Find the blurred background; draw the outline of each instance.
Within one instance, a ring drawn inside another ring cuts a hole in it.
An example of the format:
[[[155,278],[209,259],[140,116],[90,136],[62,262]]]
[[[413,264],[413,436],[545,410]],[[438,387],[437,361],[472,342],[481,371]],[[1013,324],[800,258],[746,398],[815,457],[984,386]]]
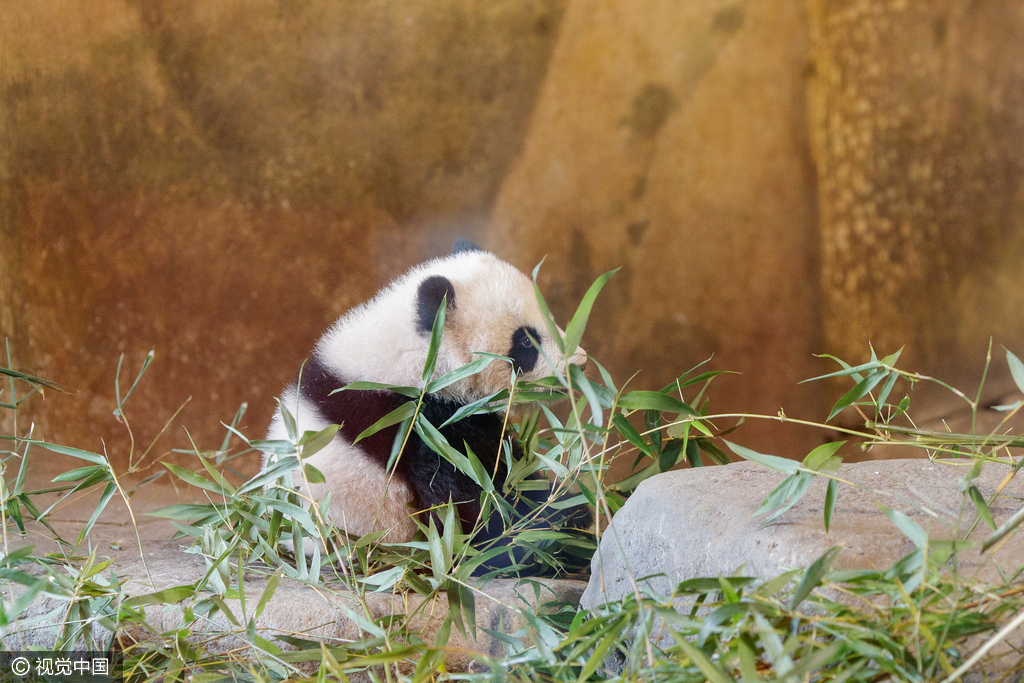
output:
[[[739,371],[717,379],[710,394],[713,410],[821,419],[849,384],[797,383],[836,368],[813,354],[832,353],[854,363],[907,346],[899,365],[975,390],[991,337],[995,348],[985,402],[1015,396],[1001,345],[1024,357],[1024,5],[1016,2],[644,0],[443,0],[435,2],[90,0],[0,1],[0,335],[9,340],[12,365],[73,387],[75,394],[49,393],[18,418],[20,432],[33,420],[37,437],[107,453],[126,466],[131,439],[113,417],[117,359],[124,353],[123,392],[152,348],[156,359],[127,405],[137,457],[184,403],[149,457],[189,445],[183,426],[201,448],[216,448],[240,403],[249,403],[240,428],[251,437],[263,436],[277,396],[327,325],[413,264],[449,252],[456,238],[471,238],[527,272],[546,255],[541,284],[563,325],[597,274],[621,266],[602,295],[583,344],[621,382],[654,390],[711,356],[708,368]],[[749,420],[731,439],[762,451],[801,457],[829,433]],[[922,424],[963,421],[963,401],[918,387],[911,408]]]

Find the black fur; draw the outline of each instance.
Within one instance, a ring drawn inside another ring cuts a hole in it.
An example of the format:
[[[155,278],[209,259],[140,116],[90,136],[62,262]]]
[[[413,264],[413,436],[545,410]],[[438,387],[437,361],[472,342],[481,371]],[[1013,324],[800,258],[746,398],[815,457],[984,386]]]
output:
[[[480,513],[482,489],[468,476],[437,454],[413,431],[395,468],[396,475],[412,487],[418,509],[425,510],[454,501],[463,530],[467,532],[473,528]],[[302,374],[300,390],[303,396],[315,404],[327,420],[342,425],[340,434],[350,442],[379,419],[404,403],[414,399],[386,390],[365,390],[330,393],[347,383],[314,357],[307,361]],[[493,479],[499,491],[507,476],[502,447],[503,418],[495,414],[475,414],[439,429],[451,446],[464,453],[467,444]],[[358,444],[371,459],[386,467],[398,430],[398,424],[379,431]],[[441,426],[463,405],[435,394],[427,394],[421,413],[432,425]],[[573,528],[586,529],[592,521],[589,511],[578,508],[566,510],[547,510],[545,517],[536,521],[533,528],[548,527],[554,522],[564,521]],[[519,500],[505,497],[521,517],[548,499],[549,490],[523,491]],[[503,519],[493,512],[485,526],[474,538],[474,545],[482,546],[499,537],[504,529]],[[516,564],[526,554],[524,549],[497,556],[480,567],[478,573]],[[506,434],[505,439],[511,438],[513,458],[522,457],[522,448],[518,441]],[[508,546],[508,539],[502,539],[497,545]]]
[[[455,254],[468,251],[484,251],[480,247],[470,240],[462,239],[456,241],[453,247],[452,254]]]
[[[533,327],[525,326],[517,329],[512,335],[510,349],[507,354],[512,361],[513,367],[517,373],[527,373],[533,370],[539,357],[539,352],[531,339],[539,341],[541,337]]]
[[[366,429],[409,399],[394,392],[381,390],[332,392],[348,383],[337,376],[314,356],[304,365],[300,379],[300,393],[313,403],[329,423],[341,425],[340,433],[347,441],[352,442]],[[391,453],[394,438],[398,428],[394,426],[376,433],[359,442],[359,446],[374,460],[385,466]]]
[[[452,283],[446,278],[440,275],[434,275],[424,279],[420,284],[417,290],[416,311],[416,318],[418,330],[424,334],[429,334],[432,329],[435,317],[443,299],[447,296],[447,312],[449,313],[456,308],[455,292]]]

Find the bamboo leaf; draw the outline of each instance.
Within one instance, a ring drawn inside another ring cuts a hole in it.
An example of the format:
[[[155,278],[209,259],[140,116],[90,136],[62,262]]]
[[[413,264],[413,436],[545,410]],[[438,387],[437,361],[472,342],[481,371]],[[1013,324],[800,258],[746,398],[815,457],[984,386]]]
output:
[[[649,458],[653,458],[654,454],[650,448],[650,444],[645,441],[638,431],[622,413],[617,413],[611,418],[611,422],[619,433],[626,437],[626,439],[640,450],[640,452]]]
[[[22,494],[24,490],[24,485],[26,480],[29,461],[29,457],[31,446],[26,443],[19,467],[18,473],[15,480],[13,488],[9,491],[9,495],[14,496],[18,496]]]
[[[353,443],[357,443],[363,439],[368,437],[386,428],[410,418],[417,412],[417,402],[413,401],[409,401],[402,404],[397,408],[378,420],[372,425],[359,434]]]
[[[892,354],[885,357],[881,360],[881,364],[890,367],[894,367],[896,363],[901,355],[905,347],[901,347],[901,348]],[[874,353],[873,348],[871,353]]]
[[[422,374],[422,381],[425,385],[433,375],[436,363],[437,355],[441,342],[442,338],[447,306],[447,292],[442,298],[441,303],[435,316],[431,332],[430,341],[425,363]]]
[[[674,397],[660,392],[637,390],[621,396],[618,403],[620,407],[631,410],[655,410],[661,412],[699,416],[693,408]]]
[[[378,638],[386,638],[387,634],[381,627],[365,616],[355,611],[344,604],[341,604],[337,607],[353,622],[362,630]]]
[[[698,667],[709,683],[735,683],[735,680],[718,668],[696,647],[690,643],[680,634],[672,629],[671,634],[675,639],[678,646],[694,664]]]
[[[114,482],[109,482],[106,486],[96,507],[92,515],[87,523],[79,533],[76,542],[76,546],[82,543],[83,539],[86,538],[107,505],[113,494],[116,490],[116,486]]]
[[[190,485],[222,495],[227,495],[221,486],[191,471],[179,466],[164,462],[164,466],[173,474]]]
[[[669,470],[679,462],[683,444],[681,440],[670,440],[664,444],[658,458],[659,469],[664,472]],[[690,441],[687,445],[693,453],[698,453],[697,461],[700,467],[699,454],[695,441]],[[689,453],[684,455],[689,457]],[[690,461],[692,466],[694,461]]]
[[[108,461],[101,455],[75,448],[53,444],[37,440],[27,439],[23,442],[41,447],[52,452],[77,458],[98,465],[106,466]]]
[[[453,465],[461,472],[469,477],[483,488],[483,483],[477,480],[478,475],[469,459],[450,445],[442,434],[427,420],[423,414],[419,414],[416,419],[415,424],[416,431],[425,444]]]
[[[591,680],[591,676],[595,673],[597,667],[604,663],[609,649],[619,640],[623,626],[627,623],[628,619],[626,616],[621,616],[606,626],[606,632],[600,642],[591,653],[577,679],[577,683],[584,683]]]
[[[894,386],[896,381],[899,377],[899,374],[895,372],[890,372],[889,376],[882,388],[879,394],[876,404],[877,411],[880,411],[885,407],[886,401]]]
[[[805,472],[800,472],[792,476],[793,482],[787,497],[788,501],[779,508],[762,523],[761,527],[766,525],[793,507],[804,495],[813,479],[813,475]]]
[[[247,410],[248,406],[248,402],[242,402],[236,412],[230,424],[226,425],[228,428],[220,447],[219,452],[218,463],[220,463],[219,455],[227,454],[232,435],[232,430],[236,429]]]
[[[705,594],[715,592],[721,590],[721,581],[717,578],[696,578],[682,581],[678,584],[674,593],[678,595],[701,594]],[[732,576],[728,577],[723,577],[735,588],[743,587],[751,584],[758,580],[756,577],[743,577]]]
[[[249,444],[251,447],[269,455],[290,456],[297,455],[297,449],[294,443],[288,440],[252,440]]]
[[[843,441],[839,441],[823,444],[813,449],[805,458],[803,462],[804,467],[815,472],[822,471],[828,471],[837,467],[841,460],[837,459],[833,460],[835,453],[847,442]]]
[[[601,404],[592,384],[586,377],[581,369],[576,365],[569,365],[569,375],[573,381],[586,397],[591,409],[591,420],[594,425],[599,428],[603,427],[603,413]]]
[[[699,467],[704,466],[700,456],[700,449],[696,439],[688,439],[685,448],[685,456],[691,467]],[[659,461],[659,466],[663,465]]]
[[[815,377],[800,382],[800,384],[825,379],[846,376],[852,376],[858,384],[862,379],[859,373],[866,371],[872,371],[880,368],[880,363],[876,360],[853,367],[837,357],[827,354],[822,354],[820,357],[832,359],[839,363],[844,369]]]
[[[708,371],[683,381],[679,382],[678,387],[683,388],[709,380],[722,374],[739,374],[738,372],[732,371]],[[710,358],[706,360],[711,360]]]
[[[427,530],[427,537],[431,562],[431,568],[434,578],[439,582],[444,582],[447,578],[447,568],[445,560],[443,544],[434,522],[434,517],[432,514],[429,519],[429,524]]]
[[[207,504],[173,504],[154,511],[145,513],[147,516],[177,520],[182,520],[186,521],[212,514],[217,514],[217,507]]]
[[[313,455],[321,450],[325,447],[333,440],[339,429],[339,425],[331,425],[317,432],[309,431],[305,432],[297,444],[299,453],[301,459],[305,459]]]
[[[605,388],[607,388],[613,395],[619,393],[610,374],[598,361],[592,359],[591,361],[598,370]]]
[[[585,294],[566,328],[564,344],[564,350],[567,356],[573,355],[581,342],[593,305],[601,290],[607,282],[619,269],[607,272],[598,277]]]
[[[265,471],[252,478],[238,489],[237,493],[241,494],[262,488],[266,485],[282,476],[284,474],[292,471],[298,466],[299,462],[297,458],[293,455],[282,459]]]
[[[785,680],[806,680],[810,678],[809,674],[825,667],[832,663],[846,646],[844,641],[838,640],[808,656],[803,657],[795,666],[787,671]],[[857,666],[846,671],[837,678],[833,679],[834,683],[843,683],[845,679],[849,681],[855,671],[861,667]]]
[[[1005,350],[1008,364],[1010,369],[1012,377],[1019,391],[1024,392],[1024,363],[1015,355],[1008,350]]]
[[[484,407],[491,403],[498,403],[504,401],[508,398],[508,390],[504,389],[496,393],[461,407],[438,428],[443,428],[449,425],[457,422],[471,415],[482,414],[492,410],[484,410]],[[504,410],[504,405],[499,405],[493,411]]]
[[[799,476],[799,471],[785,478],[775,487],[769,493],[763,500],[755,514],[756,516],[775,509],[784,504],[791,496],[797,484]]]
[[[493,361],[500,357],[496,357],[490,354],[484,356],[428,382],[424,390],[429,393],[435,393],[467,377],[477,374],[487,367]]]
[[[94,477],[98,475],[109,474],[108,467],[101,465],[91,465],[86,467],[78,468],[66,471],[59,474],[52,479],[53,482],[75,482]]]
[[[199,459],[204,468],[210,476],[212,480],[220,486],[223,494],[227,497],[235,496],[235,489],[221,472],[217,471],[209,462],[209,458],[205,457],[196,450]]]
[[[1024,520],[1024,507],[1023,507],[1008,520],[985,539],[982,545],[982,552],[986,551],[996,543],[1000,541],[1004,536],[1021,524]]]
[[[0,367],[0,375],[4,375],[13,379],[18,379],[27,383],[41,387],[52,389],[56,391],[67,393],[73,393],[73,389],[55,382],[13,370],[9,368]]]
[[[759,453],[750,449],[738,445],[725,440],[726,445],[735,453],[742,458],[761,464],[774,470],[788,475],[792,475],[798,471],[800,464],[796,461],[784,458]]]
[[[820,585],[822,578],[829,570],[835,558],[843,548],[839,546],[833,546],[822,555],[807,569],[802,580],[790,601],[789,609],[795,609],[809,596],[813,589]]]
[[[453,566],[454,545],[454,537],[456,525],[455,518],[455,507],[450,498],[445,509],[445,516],[443,524],[443,529],[441,534],[442,548],[444,555],[444,567],[447,568]]]
[[[151,350],[146,356],[134,381],[126,394],[122,398],[120,394],[120,372],[124,358],[122,353],[119,359],[115,377],[115,391],[117,406],[113,412],[114,417],[122,417],[124,405],[137,387],[139,382],[153,360],[155,356],[155,351]]]
[[[187,585],[181,585],[155,592],[139,596],[129,598],[121,604],[126,607],[136,607],[148,605],[161,604],[176,604],[195,595],[196,591],[196,584],[189,584]]]
[[[288,436],[288,440],[294,442],[298,439],[297,425],[294,417],[290,411],[278,397],[277,401],[279,408],[279,413],[286,430]]]
[[[909,517],[906,514],[879,504],[879,507],[900,531],[912,541],[919,550],[925,549],[928,543],[928,537],[927,532]]]
[[[325,478],[322,472],[311,464],[306,463],[303,467],[306,479],[312,484],[321,484],[326,482]]]
[[[540,309],[549,333],[553,339],[557,348],[565,355],[566,349],[565,341],[557,326],[537,283],[537,278],[539,270],[544,261],[543,259],[532,271],[532,278],[535,296],[538,306]]]
[[[715,464],[722,465],[728,465],[733,461],[716,445],[709,440],[700,438],[699,442],[700,450],[708,456]]]
[[[969,494],[976,507],[978,514],[993,531],[997,528],[984,497],[976,486],[972,485],[968,489]]]
[[[830,478],[826,491],[824,506],[824,529],[828,534],[836,502],[838,485],[836,480]]]
[[[394,392],[412,398],[418,398],[423,391],[417,388],[383,383],[364,381],[356,381],[348,384],[332,391],[330,395],[345,391],[367,391],[382,390]]]
[[[851,405],[865,396],[880,382],[887,376],[888,371],[883,368],[872,372],[836,402],[826,421],[826,423],[847,407]]]
[[[531,543],[548,540],[563,540],[571,538],[569,534],[562,532],[549,529],[528,529],[521,532],[516,535],[516,540],[525,543]]]
[[[281,500],[264,496],[253,496],[252,499],[265,505],[272,510],[277,510],[288,516],[295,522],[305,529],[311,531],[317,529],[307,510],[297,505]]]

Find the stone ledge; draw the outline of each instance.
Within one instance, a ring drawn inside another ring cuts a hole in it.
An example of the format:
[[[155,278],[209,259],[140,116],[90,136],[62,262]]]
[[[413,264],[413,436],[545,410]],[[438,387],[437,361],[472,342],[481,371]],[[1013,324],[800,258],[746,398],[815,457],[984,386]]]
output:
[[[278,633],[330,642],[355,640],[361,638],[358,626],[345,614],[345,609],[361,609],[358,597],[330,581],[314,586],[283,577],[264,611],[256,620],[257,633],[270,640]],[[476,620],[478,625],[505,634],[514,633],[525,625],[518,608],[554,601],[578,603],[585,585],[582,581],[563,579],[500,579],[491,582],[476,595]],[[127,596],[136,596],[196,582],[207,572],[202,557],[185,553],[177,542],[145,541],[144,548],[150,581],[140,555],[123,551],[114,558],[112,569],[123,580]],[[373,619],[392,614],[410,615],[409,630],[417,633],[424,642],[431,644],[448,611],[447,597],[442,594],[430,600],[414,594],[366,593],[365,602]],[[466,671],[479,655],[504,656],[502,642],[478,628],[475,638],[453,628],[448,643],[449,655],[445,663],[449,671]],[[14,632],[3,641],[6,648],[53,647],[56,636],[53,622],[45,622]],[[245,577],[246,613],[243,621],[240,600],[226,599],[225,603],[240,622],[245,623],[252,616],[269,577],[252,572]],[[147,622],[154,632],[166,632],[180,627],[183,607],[155,605],[146,607]],[[19,621],[26,622],[43,617],[61,604],[57,598],[39,596]],[[242,639],[227,635],[208,646],[212,652],[226,652],[247,646]],[[145,629],[133,624],[117,635],[122,642],[142,641],[154,637]],[[222,633],[237,629],[219,612],[205,631]],[[196,621],[192,626],[194,636],[201,636],[205,630],[196,628]],[[14,591],[15,597],[23,587],[17,586]],[[291,646],[279,643],[286,651]]]
[[[146,561],[145,568],[126,507],[115,495],[87,540],[102,558],[110,558],[113,564],[103,574],[113,572],[122,580],[127,596],[137,596],[199,581],[207,570],[202,556],[184,553],[181,541],[166,541],[175,531],[165,519],[149,517],[145,514],[172,503],[189,502],[189,498],[169,486],[153,485],[139,490],[131,499]],[[283,577],[256,624],[260,635],[271,640],[279,633],[326,640],[356,640],[359,630],[343,609],[360,605],[356,597],[328,578],[329,567],[324,569],[323,583],[313,586]],[[505,634],[514,633],[524,625],[518,608],[551,601],[578,603],[586,584],[579,580],[526,578],[493,580],[475,596],[477,625]],[[387,614],[415,615],[409,620],[410,631],[418,631],[423,641],[431,644],[449,608],[444,593],[429,601],[415,594],[366,593],[367,606],[374,619]],[[53,647],[59,615],[47,620],[45,616],[60,605],[60,599],[39,595],[18,621],[26,626],[9,634],[3,641],[4,648]],[[466,670],[478,655],[504,656],[502,642],[478,629],[476,638],[465,636],[453,627],[449,641],[448,671]],[[98,491],[58,505],[49,519],[60,535],[73,540],[95,510]],[[178,606],[146,606],[147,622],[156,632],[173,630],[180,624],[183,610]],[[11,537],[12,549],[36,543],[36,555],[57,550],[48,531],[36,522],[28,523],[29,537]],[[246,621],[252,615],[269,577],[250,570],[245,577]],[[219,652],[246,646],[241,639],[228,636],[218,639],[210,649]],[[140,642],[153,637],[144,628],[130,625],[118,636]],[[209,631],[229,631],[235,628],[223,614],[216,615]],[[25,588],[9,582],[1,587],[7,600],[15,599]],[[240,600],[224,600],[234,615],[242,622]],[[26,623],[42,618],[39,624]],[[89,554],[84,547],[78,554]]]

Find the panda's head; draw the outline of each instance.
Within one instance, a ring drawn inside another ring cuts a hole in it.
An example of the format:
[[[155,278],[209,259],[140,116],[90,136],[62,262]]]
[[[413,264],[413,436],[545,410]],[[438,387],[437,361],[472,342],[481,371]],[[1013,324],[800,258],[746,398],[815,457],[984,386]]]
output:
[[[567,363],[586,367],[586,352],[579,346],[566,360],[553,339],[537,301],[532,280],[521,271],[471,243],[460,240],[450,256],[427,263],[415,271],[415,323],[418,334],[428,339],[442,298],[447,298],[444,333],[438,356],[438,374],[460,367],[480,357],[473,352],[484,352],[509,357],[512,361],[512,369],[507,363],[493,362],[478,374],[461,381],[441,392],[454,398],[470,400],[488,395],[509,386],[513,369],[522,380],[534,380],[549,376],[552,371],[551,362],[564,372]]]
[[[408,271],[369,301],[343,315],[322,338],[315,352],[319,360],[345,381],[363,380],[405,386],[422,386],[422,373],[429,347],[432,326],[441,301],[447,296],[446,319],[435,367],[435,377],[461,367],[479,358],[476,351],[509,357],[520,379],[533,380],[551,375],[551,362],[563,372],[567,364],[586,366],[586,354],[580,347],[565,360],[557,347],[538,304],[531,279],[518,269],[468,242],[459,242],[450,256],[431,260]],[[509,387],[512,371],[508,364],[496,360],[480,372],[438,391],[443,395],[466,403]]]

